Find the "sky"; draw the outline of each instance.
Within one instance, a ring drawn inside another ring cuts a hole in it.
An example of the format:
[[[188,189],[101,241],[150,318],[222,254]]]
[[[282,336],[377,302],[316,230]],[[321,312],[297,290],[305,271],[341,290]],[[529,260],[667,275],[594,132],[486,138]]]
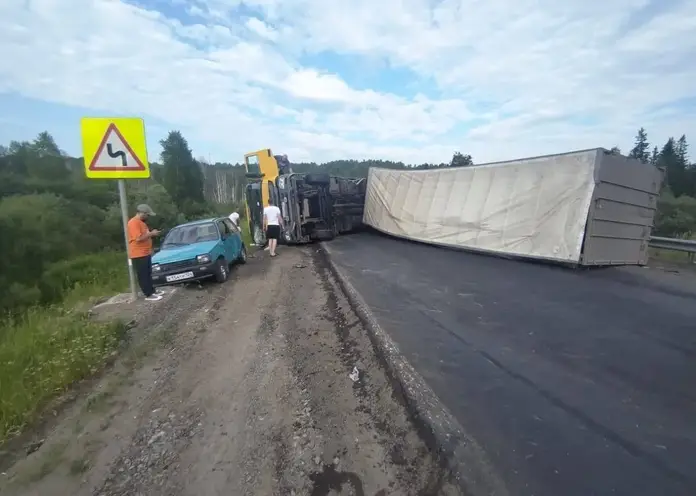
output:
[[[597,147],[630,149],[638,127],[645,126],[651,143],[662,145],[669,136],[696,135],[696,2],[688,0],[97,0],[1,0],[0,13],[0,143],[30,139],[47,129],[68,154],[82,156],[78,121],[84,116],[135,116],[145,118],[149,160],[159,160],[159,141],[173,128],[184,133],[195,156],[213,161],[238,162],[246,152],[269,147],[297,162],[369,157],[415,163],[449,161],[454,151],[470,154],[480,163]]]

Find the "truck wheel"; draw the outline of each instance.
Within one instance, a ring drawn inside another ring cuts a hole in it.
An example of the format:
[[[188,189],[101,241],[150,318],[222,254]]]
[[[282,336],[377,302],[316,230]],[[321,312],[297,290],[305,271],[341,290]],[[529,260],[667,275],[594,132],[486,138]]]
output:
[[[242,242],[242,244],[239,256],[238,255],[237,262],[240,264],[245,264],[247,261],[247,251],[245,246]]]
[[[324,185],[328,185],[330,182],[330,175],[325,173],[311,173],[306,175],[304,179],[307,184]]]
[[[218,283],[223,283],[227,280],[229,275],[229,271],[228,266],[224,259],[220,258],[217,262],[215,268],[215,278]]]

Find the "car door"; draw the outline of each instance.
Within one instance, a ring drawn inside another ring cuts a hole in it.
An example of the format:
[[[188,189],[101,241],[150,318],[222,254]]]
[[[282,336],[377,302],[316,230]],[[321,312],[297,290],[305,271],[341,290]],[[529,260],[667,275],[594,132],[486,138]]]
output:
[[[229,262],[233,261],[236,257],[234,246],[233,236],[223,219],[219,219],[216,223],[221,235],[221,239],[223,247],[223,251],[225,259]]]
[[[233,258],[231,259],[236,259],[239,255],[241,251],[241,234],[237,226],[229,219],[223,219],[223,222],[230,233],[228,240],[230,241],[230,244],[233,251]]]

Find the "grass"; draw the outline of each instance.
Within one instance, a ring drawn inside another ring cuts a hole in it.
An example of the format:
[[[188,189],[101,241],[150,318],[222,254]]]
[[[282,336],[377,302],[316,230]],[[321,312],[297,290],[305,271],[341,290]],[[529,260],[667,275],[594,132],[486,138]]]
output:
[[[649,248],[649,256],[650,260],[657,261],[668,262],[678,264],[688,264],[693,265],[695,258],[694,254],[691,254],[687,252],[654,248]],[[696,235],[691,235],[686,239],[696,240]]]
[[[128,287],[127,259],[125,253],[116,251],[107,252],[84,255],[73,259],[54,264],[43,274],[42,282],[47,291],[55,293],[54,301],[68,306],[94,298],[122,291]]]
[[[249,248],[253,242],[253,240],[250,232],[248,223],[244,220],[240,219],[241,229],[241,233],[242,239],[245,244],[246,247]]]
[[[121,253],[107,253],[83,257],[65,263],[63,272],[56,270],[53,275],[55,282],[56,274],[64,274],[66,279],[62,282],[68,289],[62,293],[60,302],[49,307],[33,307],[14,317],[0,320],[0,444],[20,432],[37,418],[43,406],[76,382],[97,372],[114,353],[125,335],[125,327],[120,322],[99,322],[92,320],[76,307],[81,303],[121,291],[127,287],[127,277],[125,255]]]
[[[669,262],[677,264],[693,264],[694,256],[686,252],[651,248],[649,252],[650,260],[657,261]]]

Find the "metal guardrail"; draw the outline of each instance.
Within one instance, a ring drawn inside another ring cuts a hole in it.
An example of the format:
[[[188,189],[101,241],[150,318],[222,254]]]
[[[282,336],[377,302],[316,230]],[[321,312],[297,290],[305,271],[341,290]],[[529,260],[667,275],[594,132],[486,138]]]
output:
[[[690,254],[690,259],[693,259],[696,252],[696,240],[688,240],[675,238],[671,238],[651,236],[649,243],[649,247],[660,249],[685,252]]]

